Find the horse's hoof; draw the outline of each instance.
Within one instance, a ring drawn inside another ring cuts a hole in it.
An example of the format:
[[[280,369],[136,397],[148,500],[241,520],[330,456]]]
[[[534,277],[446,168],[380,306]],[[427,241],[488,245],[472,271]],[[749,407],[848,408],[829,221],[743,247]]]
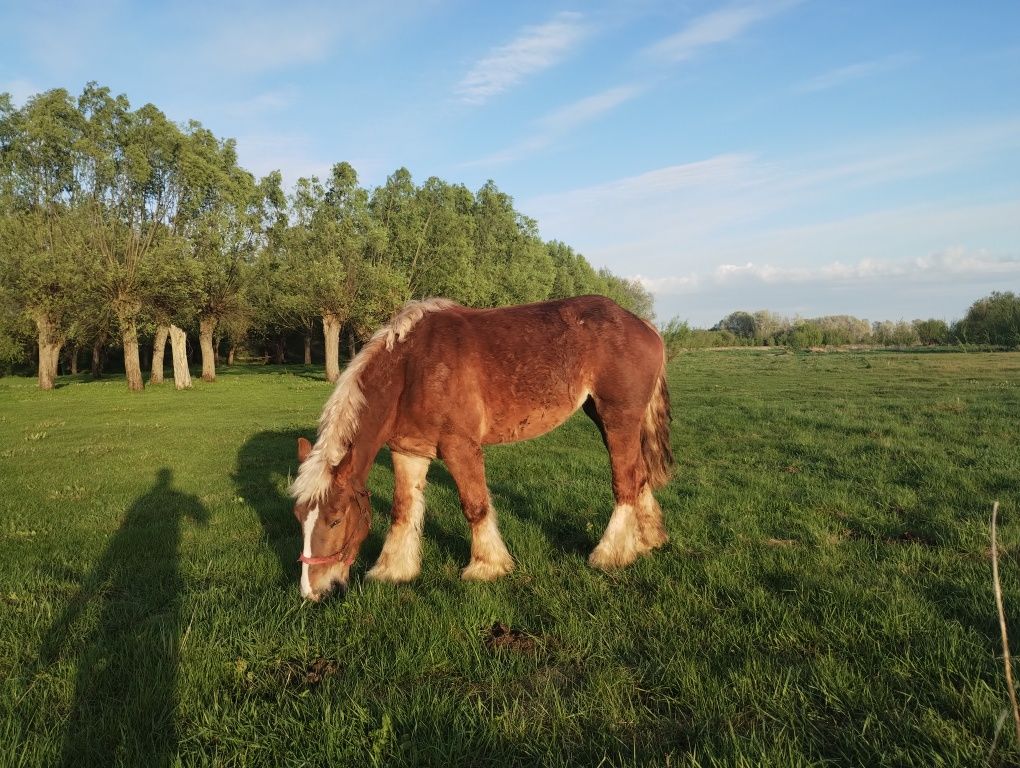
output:
[[[637,553],[633,551],[627,552],[615,551],[606,546],[600,544],[592,552],[587,561],[591,567],[604,571],[613,571],[624,567],[630,564],[636,559]]]
[[[492,561],[472,560],[462,573],[462,579],[470,581],[492,581],[513,571],[514,564],[512,559],[508,558],[506,560],[496,561]]]
[[[366,580],[371,581],[398,584],[413,581],[420,573],[420,567],[411,569],[398,569],[382,564],[376,563],[365,575]]]

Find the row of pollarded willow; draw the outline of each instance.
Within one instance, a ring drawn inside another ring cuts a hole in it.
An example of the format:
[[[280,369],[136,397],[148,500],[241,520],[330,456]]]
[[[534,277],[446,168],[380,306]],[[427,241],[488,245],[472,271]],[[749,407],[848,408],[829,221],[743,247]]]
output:
[[[22,314],[33,319],[38,331],[40,355],[39,376],[43,389],[52,386],[60,346],[72,336],[83,339],[119,333],[129,388],[139,390],[144,387],[139,352],[139,325],[143,319],[161,327],[176,323],[184,325],[197,318],[208,336],[241,287],[231,263],[251,255],[261,233],[259,184],[237,164],[233,143],[220,141],[195,122],[179,128],[151,104],[133,111],[126,100],[90,83],[76,101],[60,88],[32,98],[22,109],[14,109],[8,96],[0,99],[0,215],[5,285]]]
[[[198,330],[205,379],[214,379],[216,335],[237,341],[269,338],[295,329],[308,335],[319,322],[325,335],[327,377],[339,376],[339,338],[345,325],[362,337],[406,299],[440,294],[470,305],[496,305],[584,293],[604,293],[642,314],[651,314],[651,298],[639,285],[594,268],[566,245],[539,239],[536,222],[515,211],[512,200],[490,182],[477,192],[432,177],[419,187],[403,168],[371,192],[360,186],[350,164],[336,163],[327,178],[302,178],[287,196],[277,171],[259,180],[239,165],[234,141],[219,139],[195,121],[178,126],[151,104],[133,110],[126,99],[92,83],[76,99],[62,88],[39,94],[17,109],[8,95],[0,95],[0,354],[16,357],[30,321],[38,350],[40,387],[52,388],[62,346],[99,349],[110,338],[118,338],[130,388],[144,387],[138,345],[154,340],[152,381],[160,381],[166,337],[184,343],[170,328]]]

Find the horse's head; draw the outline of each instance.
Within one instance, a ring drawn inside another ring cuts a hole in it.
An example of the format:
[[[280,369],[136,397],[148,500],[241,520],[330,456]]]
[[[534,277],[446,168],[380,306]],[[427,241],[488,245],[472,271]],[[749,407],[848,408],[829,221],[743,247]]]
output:
[[[303,530],[303,549],[299,560],[302,564],[301,593],[304,598],[317,601],[337,587],[346,589],[350,568],[370,528],[371,510],[368,492],[361,483],[352,480],[349,459],[332,469],[332,481],[327,492],[316,501],[309,503],[296,503],[294,513]],[[303,463],[313,446],[303,438],[298,439],[298,459]]]

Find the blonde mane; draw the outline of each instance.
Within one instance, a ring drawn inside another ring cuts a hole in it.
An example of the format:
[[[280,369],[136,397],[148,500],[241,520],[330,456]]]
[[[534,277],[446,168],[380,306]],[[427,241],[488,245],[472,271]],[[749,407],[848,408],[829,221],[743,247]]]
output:
[[[330,486],[332,468],[339,464],[349,449],[359,426],[359,418],[366,401],[361,385],[361,374],[368,364],[383,350],[392,351],[395,343],[402,342],[425,314],[458,306],[455,302],[440,297],[425,300],[408,302],[397,312],[390,322],[375,332],[369,341],[357,354],[340,377],[320,416],[317,440],[311,452],[300,466],[297,477],[290,487],[290,493],[299,503],[312,504],[323,499]]]

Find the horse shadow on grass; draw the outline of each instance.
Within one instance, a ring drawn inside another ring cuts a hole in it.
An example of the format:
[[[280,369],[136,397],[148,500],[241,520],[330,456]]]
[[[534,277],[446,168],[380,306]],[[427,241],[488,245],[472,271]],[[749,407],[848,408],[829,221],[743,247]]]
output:
[[[298,473],[297,442],[299,437],[314,438],[303,430],[265,430],[254,435],[243,444],[238,452],[234,480],[236,492],[255,510],[263,529],[267,544],[276,556],[280,569],[281,583],[296,584],[300,574],[297,558],[301,548],[300,529],[293,515],[293,501],[287,494],[287,483]],[[490,489],[499,512],[529,519],[539,525],[557,553],[586,557],[595,543],[585,531],[584,524],[568,518],[549,519],[545,516],[529,516],[527,510],[535,502],[512,488],[490,481]],[[381,550],[384,537],[389,525],[392,497],[392,463],[390,452],[384,448],[376,458],[370,488],[387,485],[387,494],[375,492],[372,498],[373,517],[383,522],[375,526],[363,546],[356,568],[362,571],[373,563]],[[429,508],[426,513],[423,534],[439,551],[440,555],[466,566],[470,558],[470,529],[461,517],[457,501],[455,524],[449,525],[450,516]],[[456,484],[443,463],[437,460],[429,466],[428,483],[445,488],[453,499],[458,499]],[[378,477],[379,470],[387,475],[386,479]]]
[[[298,472],[297,441],[299,437],[314,439],[314,435],[296,430],[268,430],[255,434],[244,443],[238,452],[233,480],[237,494],[255,510],[264,533],[267,544],[277,558],[281,584],[297,585],[300,575],[300,566],[297,559],[302,547],[300,529],[293,513],[294,503],[286,488]],[[382,543],[379,534],[373,530],[363,545],[360,561],[371,563],[381,550]],[[388,520],[389,500],[373,496],[371,500],[373,516],[384,515]]]
[[[171,469],[159,469],[155,485],[132,504],[88,578],[47,632],[41,648],[40,663],[48,666],[64,656],[75,656],[78,662],[74,690],[58,765],[167,765],[174,762],[177,754],[176,687],[182,633],[184,580],[178,563],[182,526],[185,522],[205,523],[210,515],[196,497],[174,489]]]

